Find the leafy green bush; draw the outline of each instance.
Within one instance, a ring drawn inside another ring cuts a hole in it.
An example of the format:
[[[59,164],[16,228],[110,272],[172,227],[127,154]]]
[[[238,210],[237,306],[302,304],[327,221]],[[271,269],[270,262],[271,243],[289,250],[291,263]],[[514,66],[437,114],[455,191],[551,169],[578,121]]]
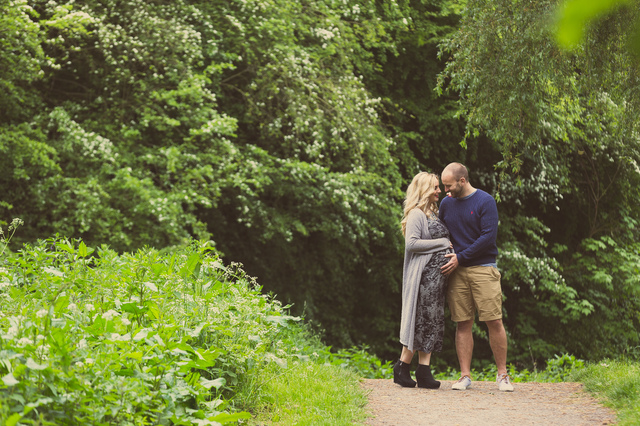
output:
[[[26,246],[16,254],[5,256],[0,273],[0,422],[4,424],[169,424],[187,425],[222,424],[250,418],[251,400],[271,376],[263,374],[271,369],[273,375],[282,374],[292,362],[311,359],[303,350],[319,345],[297,318],[287,315],[287,308],[272,298],[261,294],[261,288],[236,265],[224,266],[208,243],[196,242],[171,254],[162,255],[152,248],[121,256],[104,246],[94,251],[81,242],[54,238]]]

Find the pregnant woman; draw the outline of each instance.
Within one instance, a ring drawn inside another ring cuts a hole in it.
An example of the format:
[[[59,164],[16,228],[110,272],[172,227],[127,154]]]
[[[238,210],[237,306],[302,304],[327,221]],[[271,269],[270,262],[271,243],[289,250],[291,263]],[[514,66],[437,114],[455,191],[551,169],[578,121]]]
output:
[[[417,383],[410,377],[410,367],[415,351],[419,353],[417,369],[415,373],[418,387],[437,389],[441,383],[433,378],[430,367],[431,353],[435,351],[441,351],[444,332],[444,307],[447,277],[441,273],[440,269],[448,260],[445,255],[452,252],[448,230],[438,218],[438,204],[440,189],[438,176],[423,171],[414,177],[407,190],[404,205],[404,214],[401,223],[405,241],[405,253],[404,257],[400,341],[403,346],[400,358],[394,366],[394,382],[404,387],[414,387]]]

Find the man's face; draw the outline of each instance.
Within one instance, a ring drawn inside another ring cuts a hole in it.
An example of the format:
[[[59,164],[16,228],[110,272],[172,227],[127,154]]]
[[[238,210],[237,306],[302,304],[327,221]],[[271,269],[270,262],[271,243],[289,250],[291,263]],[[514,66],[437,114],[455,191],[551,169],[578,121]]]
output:
[[[460,180],[456,180],[454,176],[448,173],[449,174],[443,174],[441,178],[443,184],[445,189],[445,192],[449,195],[455,198],[459,197],[463,189]]]

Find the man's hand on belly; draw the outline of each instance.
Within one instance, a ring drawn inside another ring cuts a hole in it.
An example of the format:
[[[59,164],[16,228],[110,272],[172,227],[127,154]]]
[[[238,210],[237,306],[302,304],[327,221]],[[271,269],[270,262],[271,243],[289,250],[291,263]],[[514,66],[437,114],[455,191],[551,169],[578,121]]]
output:
[[[451,274],[458,266],[458,261],[457,256],[454,252],[449,254],[445,255],[445,257],[449,258],[449,262],[442,266],[441,269],[442,274],[447,275]]]

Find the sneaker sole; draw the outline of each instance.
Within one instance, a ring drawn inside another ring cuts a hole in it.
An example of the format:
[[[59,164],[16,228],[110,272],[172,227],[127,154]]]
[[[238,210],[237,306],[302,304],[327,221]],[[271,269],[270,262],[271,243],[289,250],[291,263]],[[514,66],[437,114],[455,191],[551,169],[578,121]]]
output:
[[[470,385],[469,385],[465,387],[456,387],[452,386],[451,390],[466,390],[470,388],[472,386]]]

